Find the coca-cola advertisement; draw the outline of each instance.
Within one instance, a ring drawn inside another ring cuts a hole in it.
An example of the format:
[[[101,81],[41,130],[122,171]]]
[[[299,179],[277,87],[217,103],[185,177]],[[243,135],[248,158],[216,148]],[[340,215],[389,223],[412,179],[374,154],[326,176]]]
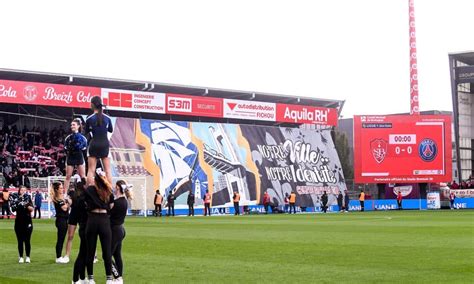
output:
[[[25,104],[36,105],[59,106],[63,107],[86,108],[90,108],[90,101],[93,96],[101,96],[101,88],[79,86],[54,84],[31,82],[0,80],[0,102],[5,103]]]

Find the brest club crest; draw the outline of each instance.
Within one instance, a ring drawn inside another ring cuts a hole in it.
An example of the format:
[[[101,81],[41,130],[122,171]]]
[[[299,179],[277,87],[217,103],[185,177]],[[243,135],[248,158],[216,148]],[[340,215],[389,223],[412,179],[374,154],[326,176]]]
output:
[[[25,99],[30,102],[35,100],[37,96],[37,90],[35,86],[27,85],[29,86],[24,87],[23,94]]]
[[[379,164],[383,162],[385,157],[386,157],[387,151],[387,141],[386,141],[383,139],[375,139],[370,142],[370,144],[372,155],[377,163],[379,163]]]

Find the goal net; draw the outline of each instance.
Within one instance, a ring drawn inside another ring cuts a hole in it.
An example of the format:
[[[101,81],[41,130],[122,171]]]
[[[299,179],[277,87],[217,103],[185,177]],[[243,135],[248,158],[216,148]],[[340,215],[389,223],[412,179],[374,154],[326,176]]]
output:
[[[114,185],[119,180],[124,180],[129,184],[133,185],[132,191],[133,195],[133,199],[128,201],[128,215],[142,216],[147,217],[147,198],[146,194],[147,182],[146,177],[126,177],[114,177],[113,180]],[[55,216],[55,209],[49,197],[49,189],[54,182],[59,181],[64,183],[66,177],[62,176],[51,176],[39,178],[34,177],[30,178],[30,183],[33,200],[37,191],[42,195],[42,199],[41,212],[43,217],[50,218]],[[75,187],[72,180],[69,187],[71,189]]]

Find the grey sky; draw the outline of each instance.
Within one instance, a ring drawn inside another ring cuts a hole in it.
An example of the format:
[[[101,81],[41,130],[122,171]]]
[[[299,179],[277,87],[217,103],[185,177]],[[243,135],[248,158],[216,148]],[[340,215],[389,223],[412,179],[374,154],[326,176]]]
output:
[[[409,85],[408,0],[259,1],[255,0],[223,1],[202,0],[198,1],[77,1],[74,5],[67,1],[3,1],[0,5],[1,42],[0,47],[0,67],[7,68],[142,80],[253,91],[270,92],[300,96],[346,99],[343,115],[409,112]],[[448,52],[474,50],[472,13],[474,6],[473,0],[415,0],[418,51],[420,110],[436,109],[451,110]]]

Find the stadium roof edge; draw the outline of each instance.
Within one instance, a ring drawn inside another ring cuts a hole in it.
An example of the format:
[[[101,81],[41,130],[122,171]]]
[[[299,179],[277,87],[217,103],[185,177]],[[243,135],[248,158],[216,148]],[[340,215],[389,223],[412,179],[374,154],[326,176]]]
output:
[[[0,68],[0,79],[20,81],[30,81],[44,83],[66,84],[98,87],[115,89],[136,90],[147,92],[153,92],[174,93],[191,95],[217,97],[233,99],[243,99],[270,102],[277,102],[336,108],[341,113],[345,100],[317,98],[252,91],[246,91],[218,88],[195,86],[164,83],[149,81],[132,80],[69,74],[12,69],[4,68]]]
[[[449,57],[451,57],[466,64],[470,65],[474,65],[474,51],[466,51],[464,52],[456,52],[448,53]]]

